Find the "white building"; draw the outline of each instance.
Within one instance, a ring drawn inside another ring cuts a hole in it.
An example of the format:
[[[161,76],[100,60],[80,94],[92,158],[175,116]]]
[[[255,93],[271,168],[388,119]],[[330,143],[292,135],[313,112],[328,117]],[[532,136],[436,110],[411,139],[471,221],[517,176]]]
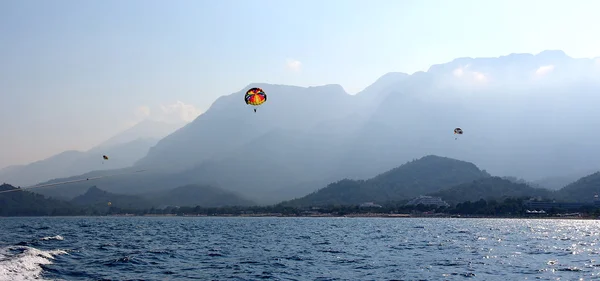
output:
[[[367,202],[360,204],[359,208],[360,207],[375,207],[380,208],[383,206],[374,203],[372,202]]]
[[[417,205],[422,204],[426,206],[430,205],[434,205],[438,207],[444,206],[447,207],[450,205],[444,201],[440,198],[439,197],[425,196],[420,196],[418,197],[413,199],[409,201],[406,205]]]

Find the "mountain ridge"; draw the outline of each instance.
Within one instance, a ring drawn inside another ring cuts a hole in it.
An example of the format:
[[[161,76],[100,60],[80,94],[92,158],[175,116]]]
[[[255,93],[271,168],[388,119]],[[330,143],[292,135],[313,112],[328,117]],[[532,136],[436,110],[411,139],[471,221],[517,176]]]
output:
[[[206,180],[219,183],[228,190],[261,197],[285,186],[297,186],[303,183],[319,183],[334,178],[368,178],[410,159],[432,154],[468,161],[484,167],[494,175],[519,177],[528,181],[554,174],[582,171],[600,166],[600,145],[592,141],[600,135],[589,128],[600,126],[600,115],[594,106],[600,99],[595,95],[600,89],[599,79],[591,79],[600,75],[600,68],[592,59],[574,59],[557,52],[550,51],[532,55],[513,54],[494,58],[460,58],[444,64],[434,65],[426,72],[417,72],[407,76],[390,74],[390,88],[381,81],[381,89],[372,93],[383,97],[379,102],[346,93],[340,86],[302,87],[255,83],[248,85],[263,87],[270,99],[254,113],[241,101],[245,89],[217,99],[206,112],[184,127],[159,141],[135,167],[161,171],[160,182],[175,182],[179,185],[193,184]],[[160,184],[149,183],[142,186],[127,186],[139,191],[156,190]],[[455,141],[452,131],[456,127],[462,127],[465,133]],[[312,192],[320,187],[306,184],[305,191]],[[115,183],[112,188],[117,190],[126,186]]]
[[[86,151],[68,150],[44,159],[24,165],[10,166],[0,170],[0,180],[21,186],[30,186],[44,181],[81,174],[95,170],[123,168],[129,167],[140,158],[144,157],[149,149],[157,143],[160,137],[181,125],[154,121],[144,120],[130,128],[112,137],[106,141]],[[110,160],[102,161],[102,155],[107,155]]]

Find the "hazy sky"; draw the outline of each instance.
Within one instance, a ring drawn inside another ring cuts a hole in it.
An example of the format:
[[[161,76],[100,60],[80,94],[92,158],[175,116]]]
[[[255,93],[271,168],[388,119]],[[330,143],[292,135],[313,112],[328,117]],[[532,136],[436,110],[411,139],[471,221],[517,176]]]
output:
[[[249,83],[260,82],[299,85],[341,84],[349,93],[356,93],[387,72],[396,71],[411,73],[427,69],[432,64],[447,62],[457,57],[499,56],[515,52],[537,53],[546,49],[561,49],[574,58],[600,56],[598,1],[577,1],[441,0],[437,1],[419,0],[360,1],[346,0],[257,1],[251,0],[176,1],[148,0],[71,0],[5,0],[0,2],[0,142],[0,167],[34,161],[68,149],[88,149],[150,114],[151,118],[192,119],[207,108],[219,96],[238,91]]]

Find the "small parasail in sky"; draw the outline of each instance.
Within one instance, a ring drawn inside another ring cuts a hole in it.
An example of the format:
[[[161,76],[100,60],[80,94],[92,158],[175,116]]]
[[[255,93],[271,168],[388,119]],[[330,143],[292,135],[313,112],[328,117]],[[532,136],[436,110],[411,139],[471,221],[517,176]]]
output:
[[[454,130],[454,134],[457,135],[461,135],[463,134],[463,130],[460,128],[455,128]],[[455,140],[457,139],[456,137]]]

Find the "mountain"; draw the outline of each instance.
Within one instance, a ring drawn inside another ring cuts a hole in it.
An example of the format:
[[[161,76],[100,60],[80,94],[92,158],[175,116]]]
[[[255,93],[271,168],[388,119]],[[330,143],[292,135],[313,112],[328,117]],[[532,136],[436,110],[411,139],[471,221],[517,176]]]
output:
[[[552,192],[541,188],[534,188],[524,183],[516,183],[510,180],[497,177],[490,177],[459,185],[434,192],[428,195],[440,197],[445,201],[452,204],[468,201],[474,202],[481,199],[488,200],[495,200],[500,201],[509,198],[538,197],[546,198],[552,198],[553,196]]]
[[[67,151],[56,155],[49,158],[16,168],[12,168],[8,171],[0,173],[0,182],[5,182],[15,184],[21,186],[28,186],[52,179],[76,175],[96,170],[116,169],[123,168],[130,166],[137,160],[144,156],[151,147],[156,144],[157,140],[153,139],[140,139],[142,138],[130,142],[109,147],[102,151],[94,149],[87,152],[75,151]],[[102,160],[102,155],[107,155],[109,160]]]
[[[159,141],[134,167],[151,169],[137,186],[130,183],[139,181],[137,175],[111,178],[111,185],[101,187],[109,191],[127,190],[136,193],[169,189],[184,185],[213,182],[227,190],[238,193],[258,203],[272,203],[315,191],[327,183],[345,178],[352,179],[371,178],[381,171],[392,169],[400,163],[426,155],[440,155],[479,164],[495,175],[521,178],[528,182],[553,175],[568,174],[600,167],[600,132],[592,129],[600,126],[600,114],[595,105],[600,102],[600,64],[592,59],[578,59],[570,57],[561,51],[545,51],[538,54],[514,54],[493,58],[459,58],[447,63],[431,66],[427,71],[410,74],[387,74],[357,95],[349,95],[338,85],[308,87],[262,84],[251,84],[237,92],[217,99],[206,112],[187,125]],[[249,87],[262,87],[270,99],[254,113],[240,98]],[[452,130],[460,126],[465,133],[455,140]]]
[[[93,150],[102,150],[117,145],[128,143],[141,138],[144,139],[153,139],[158,140],[166,136],[184,126],[187,123],[183,122],[173,123],[157,121],[147,119],[140,122],[128,129],[116,135],[96,146]]]
[[[95,186],[107,192],[130,195],[141,194],[161,190],[169,189],[172,183],[169,179],[172,175],[159,172],[150,172],[129,167],[129,168],[106,170],[98,170],[75,176],[64,178],[59,178],[40,183],[39,185],[48,185],[66,182],[70,182],[67,184],[60,184],[53,186],[38,188],[34,187],[30,189],[33,192],[54,198],[68,201],[87,192],[90,187]],[[84,179],[90,179],[89,181]]]
[[[50,179],[55,175],[61,175],[60,173],[69,169],[73,163],[85,155],[85,152],[76,151],[70,150],[72,151],[66,151],[50,157],[49,158],[26,165],[16,166],[10,166],[1,170],[0,173],[0,182],[4,182],[14,184],[20,186],[26,186],[34,184],[42,180]]]
[[[576,181],[581,178],[594,173],[599,169],[589,170],[589,169],[585,171],[581,171],[574,173],[559,175],[555,175],[536,180],[535,179],[532,183],[541,187],[551,190],[559,190],[568,185]]]
[[[360,92],[356,94],[357,99],[363,106],[362,111],[371,114],[376,110],[380,103],[386,99],[391,93],[395,92],[395,89],[402,87],[402,83],[404,83],[410,77],[408,74],[397,72],[391,72],[384,75],[378,79],[372,84]]]
[[[156,144],[159,138],[164,136],[181,126],[181,124],[172,124],[147,120],[141,122],[108,140],[100,145],[85,152],[77,151],[66,151],[45,159],[27,165],[6,167],[0,171],[0,181],[6,182],[21,186],[27,186],[31,185],[52,179],[76,175],[95,170],[116,169],[123,168],[131,166],[134,162],[145,156],[150,148]],[[109,161],[102,161],[102,155],[109,155]]]
[[[339,181],[304,197],[286,202],[281,204],[295,206],[313,206],[338,204],[342,205],[353,204],[359,204],[367,201],[380,202],[405,200],[430,193],[449,187],[479,179],[490,177],[488,173],[479,169],[474,164],[450,158],[429,155],[407,163],[368,180],[346,180]]]
[[[256,203],[243,198],[235,193],[226,191],[222,189],[208,185],[186,185],[169,190],[147,195],[146,198],[153,201],[156,206],[162,206],[166,205],[173,206],[188,206],[193,207],[197,206],[208,207],[237,206],[250,206]]]
[[[583,202],[592,202],[595,195],[600,195],[600,172],[597,172],[584,177],[583,177],[572,183],[557,191],[557,197],[566,199],[567,200]]]
[[[13,174],[11,173],[16,173],[26,165],[11,165],[13,166],[8,166],[4,168],[0,169],[0,179],[4,179],[8,177],[8,175]]]
[[[250,84],[239,92],[227,96],[223,96],[216,100],[208,110],[186,126],[161,140],[149,151],[148,155],[138,162],[138,166],[167,168],[185,170],[212,158],[223,158],[234,150],[239,150],[255,141],[273,136],[273,131],[284,129],[293,132],[295,136],[325,121],[344,117],[354,112],[354,98],[346,93],[340,85],[329,85],[305,88],[292,86],[263,84]],[[256,114],[241,100],[246,90],[251,87],[260,87],[268,94],[268,102],[260,106]],[[245,155],[234,155],[239,158]],[[268,148],[262,145],[261,149]],[[252,150],[258,150],[253,146]]]
[[[44,196],[27,191],[16,191],[10,192],[0,193],[0,216],[42,216],[53,215],[76,214],[79,209],[66,202],[58,200],[45,198]],[[16,189],[13,185],[3,184],[0,187],[0,191],[3,191]]]
[[[432,66],[427,72],[417,72],[409,77],[382,102],[364,127],[360,138],[355,138],[346,162],[370,163],[371,167],[379,169],[389,167],[391,159],[405,159],[415,155],[434,154],[463,159],[484,166],[493,174],[515,176],[529,180],[551,175],[586,169],[600,165],[600,150],[593,140],[600,136],[597,131],[588,129],[600,124],[599,114],[591,105],[599,101],[600,80],[596,78],[600,73],[600,65],[591,59],[572,59],[562,52],[548,51],[537,55],[523,54],[513,54],[497,58],[461,58],[445,64]],[[462,127],[465,133],[456,142],[452,133],[454,127]]]
[[[78,196],[72,199],[71,202],[77,205],[86,206],[92,205],[93,206],[104,207],[108,208],[108,206],[125,209],[136,209],[151,208],[152,204],[146,200],[138,196],[118,194],[110,193],[106,191],[100,189],[95,186],[93,186],[88,189],[86,193]]]

